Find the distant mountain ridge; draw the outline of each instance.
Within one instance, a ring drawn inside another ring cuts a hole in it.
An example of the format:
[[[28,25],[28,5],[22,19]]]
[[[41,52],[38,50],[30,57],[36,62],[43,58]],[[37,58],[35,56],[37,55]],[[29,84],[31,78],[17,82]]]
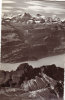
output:
[[[53,23],[52,18],[48,17],[48,22],[45,22],[45,19],[41,18],[41,15],[38,14],[37,17],[33,17],[28,13],[23,14],[25,15],[20,15],[13,17],[12,18],[12,19],[7,18],[6,20],[6,18],[2,19],[2,43],[1,41],[2,47],[2,52],[1,61],[4,62],[20,62],[30,60],[35,60],[48,56],[64,53],[65,51],[65,22],[59,21],[54,22]]]
[[[27,21],[33,19],[37,20],[42,19],[46,20],[48,22],[52,21],[53,22],[58,22],[62,21],[59,17],[55,16],[55,17],[50,16],[52,17],[48,16],[50,17],[46,17],[44,16],[39,14],[35,15],[36,16],[29,14],[31,13],[26,13],[22,14],[14,15],[9,16],[11,15],[7,16],[9,15],[5,16],[5,14],[2,18],[3,21],[3,19],[10,20],[15,20],[23,22],[21,21]]]

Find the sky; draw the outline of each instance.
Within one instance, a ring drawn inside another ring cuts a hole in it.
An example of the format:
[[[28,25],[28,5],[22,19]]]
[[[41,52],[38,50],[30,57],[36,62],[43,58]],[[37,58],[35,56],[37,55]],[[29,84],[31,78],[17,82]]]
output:
[[[38,13],[39,13],[45,16],[49,16],[56,15],[61,18],[64,19],[65,17],[65,0],[61,1],[62,0],[53,0],[55,1],[51,0],[2,0],[2,14],[6,13],[5,14],[5,15],[8,14],[19,14],[17,13],[21,14],[27,12],[34,15]]]

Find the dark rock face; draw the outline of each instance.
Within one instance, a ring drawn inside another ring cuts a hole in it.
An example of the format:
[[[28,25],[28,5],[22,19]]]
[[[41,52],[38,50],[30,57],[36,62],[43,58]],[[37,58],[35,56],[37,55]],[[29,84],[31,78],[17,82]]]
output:
[[[27,64],[29,63],[23,63],[25,64],[21,64],[16,70],[17,71],[10,72],[0,71],[0,84],[2,84],[8,82],[9,80],[13,82],[11,83],[21,84],[24,80],[25,82],[25,78],[26,80],[35,79],[36,76],[40,77],[41,79],[41,76],[42,78],[41,73],[43,73],[57,81],[61,81],[64,82],[64,69],[59,67],[57,67],[54,65],[43,66],[38,68],[34,68],[30,65]]]
[[[34,68],[26,63],[22,64],[15,70],[17,71],[10,72],[0,71],[0,85],[3,87],[11,87],[9,86],[13,87],[17,86],[16,87],[21,85],[21,83],[22,83],[26,80],[35,79],[35,76],[37,76],[41,78],[43,76],[40,75],[41,71],[47,75],[48,76],[57,81],[65,82],[64,81],[64,69],[57,67],[54,65],[43,66],[39,68]]]
[[[17,71],[6,72],[4,71],[0,71],[0,88],[5,87],[20,87],[24,90],[23,91],[27,92],[25,91],[31,91],[47,88],[51,88],[49,89],[55,92],[53,93],[55,93],[57,97],[61,97],[63,96],[63,92],[64,84],[63,86],[64,82],[64,69],[59,67],[55,67],[57,66],[53,64],[53,65],[42,66],[38,68],[34,68],[30,65],[27,64],[29,63],[22,63],[24,64],[20,64],[20,66],[15,70]]]
[[[4,71],[0,71],[0,84],[2,84],[5,78],[5,76],[6,72]]]
[[[56,80],[61,81],[59,80],[64,81],[64,69],[59,67],[55,67],[57,66],[53,64],[54,65],[43,66],[41,67],[41,71],[42,69],[44,73],[49,76]]]
[[[32,66],[31,66],[26,63],[25,63],[23,64],[22,64],[17,68],[15,72],[12,73],[12,78],[11,76],[12,80],[12,86],[14,83],[14,86],[20,86],[21,84],[21,82],[22,84],[25,79],[27,76],[27,80],[31,79],[31,76],[33,72],[33,70]],[[31,74],[30,75],[30,73],[31,73]]]
[[[9,87],[11,85],[9,84],[10,78],[10,73],[9,72],[1,71],[0,72],[0,86],[5,87]]]

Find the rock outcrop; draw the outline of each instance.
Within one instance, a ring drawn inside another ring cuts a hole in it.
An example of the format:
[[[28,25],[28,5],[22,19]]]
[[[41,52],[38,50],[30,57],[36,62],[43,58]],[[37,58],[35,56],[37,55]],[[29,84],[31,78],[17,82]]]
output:
[[[24,64],[20,64],[20,65],[16,70],[16,71],[7,72],[3,71],[0,71],[0,88],[9,87],[14,88],[12,87],[16,88],[14,87],[21,88],[24,92],[29,91],[27,92],[32,91],[33,91],[41,89],[49,88],[55,92],[58,97],[61,96],[62,98],[63,94],[63,92],[64,84],[63,86],[64,82],[64,69],[59,67],[57,67],[54,65],[42,66],[38,68],[34,68],[30,65],[27,64],[29,63],[22,63]]]

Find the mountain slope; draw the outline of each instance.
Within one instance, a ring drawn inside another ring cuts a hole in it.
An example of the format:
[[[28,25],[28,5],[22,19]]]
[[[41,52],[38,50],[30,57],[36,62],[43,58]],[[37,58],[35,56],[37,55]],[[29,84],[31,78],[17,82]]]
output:
[[[64,22],[58,23],[59,22],[54,23],[56,22],[50,23],[27,23],[27,21],[29,21],[32,17],[31,15],[26,13],[26,15],[25,13],[23,17],[22,15],[21,21],[20,19],[17,23],[17,20],[21,18],[17,17],[13,18],[13,20],[9,19],[9,21],[5,21],[5,18],[4,21],[6,23],[3,23],[2,28],[2,52],[1,61],[4,62],[18,62],[30,60],[35,60],[51,55],[49,56],[53,55],[60,54],[65,52],[65,26]]]

